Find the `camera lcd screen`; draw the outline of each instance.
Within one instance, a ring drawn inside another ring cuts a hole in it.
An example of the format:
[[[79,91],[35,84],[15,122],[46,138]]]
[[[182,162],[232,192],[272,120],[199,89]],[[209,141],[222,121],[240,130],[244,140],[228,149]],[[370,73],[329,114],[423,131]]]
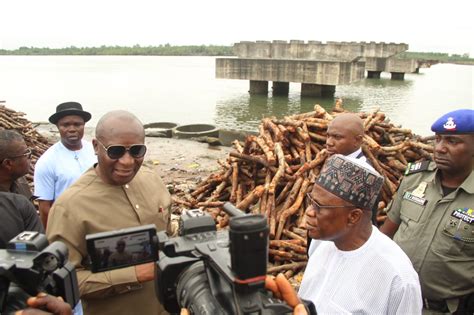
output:
[[[117,231],[93,234],[86,236],[88,251],[91,261],[91,268],[92,272],[99,272],[141,264],[158,260],[158,253],[156,241],[156,230],[153,224],[141,227],[126,229]]]

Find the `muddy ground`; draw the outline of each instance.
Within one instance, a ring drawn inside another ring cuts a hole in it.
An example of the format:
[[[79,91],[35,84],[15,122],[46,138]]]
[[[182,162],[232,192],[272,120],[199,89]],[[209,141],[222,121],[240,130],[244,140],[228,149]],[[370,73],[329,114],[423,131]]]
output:
[[[208,144],[190,140],[171,138],[146,137],[145,143],[148,149],[144,163],[155,165],[159,170],[163,180],[168,186],[171,192],[176,191],[181,191],[185,192],[192,188],[198,183],[212,173],[220,169],[220,167],[217,161],[226,159],[231,149],[230,147],[220,146],[212,146]],[[49,124],[42,124],[35,127],[40,133],[55,142],[60,138],[56,126]],[[84,138],[91,141],[94,136],[94,128],[88,127],[85,131]]]

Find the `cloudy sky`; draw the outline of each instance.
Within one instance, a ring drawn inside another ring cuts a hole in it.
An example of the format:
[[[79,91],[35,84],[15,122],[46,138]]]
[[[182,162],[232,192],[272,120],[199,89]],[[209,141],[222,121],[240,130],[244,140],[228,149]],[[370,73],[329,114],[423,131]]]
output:
[[[431,51],[474,55],[474,30],[472,0],[429,1],[405,0],[388,1],[380,0],[272,0],[245,0],[233,1],[219,0],[89,0],[73,1],[67,0],[0,0],[0,49],[15,49],[21,46],[52,47],[116,45],[130,46],[137,44],[144,46],[165,44],[180,45],[206,44],[229,45],[244,40],[297,40],[403,42],[409,44],[411,51]]]

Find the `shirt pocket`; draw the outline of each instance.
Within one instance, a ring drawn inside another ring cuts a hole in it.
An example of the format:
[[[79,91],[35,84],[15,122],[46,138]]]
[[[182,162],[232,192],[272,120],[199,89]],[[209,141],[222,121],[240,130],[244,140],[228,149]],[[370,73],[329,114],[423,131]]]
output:
[[[443,226],[444,225],[441,235],[433,246],[433,250],[438,253],[446,256],[461,257],[466,257],[470,259],[474,256],[474,226],[457,218],[450,216],[445,219]]]
[[[412,229],[412,227],[418,225],[421,217],[425,209],[425,206],[407,200],[403,200],[401,204],[400,217],[401,221],[399,229],[401,231],[408,237],[407,233],[412,233],[417,229]]]

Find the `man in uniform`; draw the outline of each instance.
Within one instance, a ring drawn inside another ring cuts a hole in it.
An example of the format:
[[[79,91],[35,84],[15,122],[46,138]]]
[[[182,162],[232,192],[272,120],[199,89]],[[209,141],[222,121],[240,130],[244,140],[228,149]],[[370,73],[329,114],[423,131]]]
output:
[[[142,166],[146,149],[144,128],[140,121],[131,113],[124,111],[113,111],[104,115],[97,124],[95,138],[93,142],[94,150],[98,157],[98,163],[87,171],[55,201],[50,213],[47,229],[47,235],[50,242],[59,240],[68,245],[70,261],[76,266],[81,297],[85,315],[131,314],[152,315],[163,313],[163,308],[156,298],[154,286],[155,276],[155,263],[150,263],[92,274],[87,268],[88,257],[85,238],[87,234],[109,231],[148,224],[155,224],[157,231],[165,230],[169,223],[169,213],[171,198],[155,169]]]
[[[474,314],[474,174],[473,170],[474,150],[474,109],[463,109],[447,113],[441,117],[430,128],[435,134],[434,162],[424,162],[410,165],[394,199],[388,209],[388,218],[380,230],[394,239],[410,258],[420,277],[425,314],[440,313]]]

